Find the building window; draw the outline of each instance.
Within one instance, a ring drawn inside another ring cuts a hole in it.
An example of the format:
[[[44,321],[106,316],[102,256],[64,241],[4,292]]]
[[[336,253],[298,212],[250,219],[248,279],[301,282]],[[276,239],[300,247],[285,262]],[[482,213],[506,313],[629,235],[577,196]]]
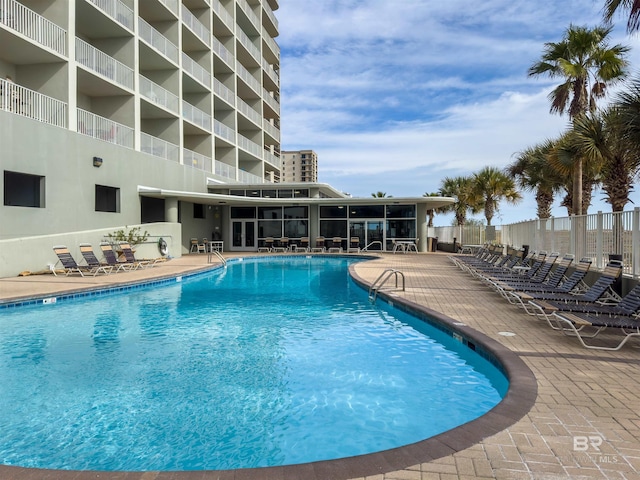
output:
[[[15,206],[45,208],[45,177],[41,176],[21,173],[8,171],[4,171],[4,206]]]
[[[99,185],[95,185],[95,211],[119,213],[120,211],[120,188]]]
[[[197,219],[204,219],[206,218],[205,211],[205,205],[203,204],[194,203],[193,206],[193,217]]]

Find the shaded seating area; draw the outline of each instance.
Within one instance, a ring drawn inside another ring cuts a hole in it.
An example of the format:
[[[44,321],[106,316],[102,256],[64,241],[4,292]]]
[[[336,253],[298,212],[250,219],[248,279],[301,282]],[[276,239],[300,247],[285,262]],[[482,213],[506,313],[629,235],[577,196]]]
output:
[[[267,253],[272,251],[274,244],[274,238],[272,237],[266,237],[263,242],[258,248],[258,252],[260,252]]]
[[[282,237],[276,241],[275,244],[272,249],[272,252],[279,252],[284,253],[288,251],[289,249],[289,238],[287,237]]]
[[[310,241],[309,237],[301,237],[300,240],[296,246],[296,251],[307,252],[311,251],[310,250]]]
[[[321,236],[315,238],[315,246],[311,248],[311,252],[320,253],[322,253],[326,251],[326,244],[325,237]]]
[[[331,240],[331,244],[328,249],[329,254],[330,253],[342,253],[342,238],[340,237],[333,237]]]
[[[360,253],[360,238],[357,236],[351,236],[349,244],[348,253]]]

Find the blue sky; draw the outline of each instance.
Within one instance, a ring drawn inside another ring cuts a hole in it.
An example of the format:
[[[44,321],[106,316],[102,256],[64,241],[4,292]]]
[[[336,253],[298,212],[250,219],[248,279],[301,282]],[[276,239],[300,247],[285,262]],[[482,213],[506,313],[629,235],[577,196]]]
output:
[[[379,190],[396,197],[417,196],[437,191],[444,176],[468,175],[486,166],[503,167],[513,161],[515,153],[562,133],[569,119],[549,113],[548,93],[559,81],[526,76],[528,68],[539,59],[545,42],[559,42],[569,24],[592,27],[600,23],[603,0],[486,0],[482,2],[417,0],[279,0],[280,8],[276,12],[280,27],[281,67],[281,129],[283,150],[313,149],[319,155],[319,180],[354,196],[367,197]],[[525,200],[515,207],[502,203],[494,224],[515,222],[537,217],[532,194],[525,194]],[[611,41],[633,47],[629,56],[631,73],[640,71],[640,37],[626,35],[623,17],[619,17]],[[589,213],[611,210],[597,190]],[[438,225],[450,225],[451,216],[439,215],[435,220]],[[554,216],[566,216],[566,209],[555,207]],[[640,207],[640,192],[633,193],[633,200]]]

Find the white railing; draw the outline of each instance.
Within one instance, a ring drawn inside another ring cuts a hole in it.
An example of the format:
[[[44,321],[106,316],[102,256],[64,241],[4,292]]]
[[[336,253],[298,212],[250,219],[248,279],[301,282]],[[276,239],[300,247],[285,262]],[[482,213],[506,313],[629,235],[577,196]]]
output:
[[[235,181],[236,179],[236,168],[230,165],[224,163],[214,159],[214,171],[213,173],[221,177],[231,179]]]
[[[263,129],[271,136],[279,142],[280,140],[280,130],[275,126],[268,120],[267,119],[263,119]]]
[[[64,102],[18,85],[11,81],[0,79],[0,110],[6,111],[52,125],[63,128],[67,128],[67,111],[68,105]]]
[[[126,147],[132,149],[134,148],[134,129],[84,110],[77,108],[77,132],[94,138]]]
[[[263,93],[262,97],[266,102],[275,112],[279,112],[280,110],[280,105],[278,101],[273,95],[273,93],[272,93],[267,90],[263,88]]]
[[[134,23],[134,12],[129,7],[119,0],[87,0],[91,3],[107,14],[110,17],[128,29],[133,31]]]
[[[267,4],[263,2],[263,11],[277,30],[278,28],[278,21],[271,9]]]
[[[262,29],[262,37],[265,42],[275,56],[279,59],[280,57],[280,48],[276,41],[274,40],[264,27]]]
[[[235,144],[236,140],[235,135],[235,131],[231,128],[219,121],[214,119],[214,134],[234,144]]]
[[[15,0],[0,0],[0,23],[9,28],[14,30],[39,44],[56,52],[61,55],[66,56],[67,31],[59,26]]]
[[[279,169],[283,168],[282,167],[282,163],[281,158],[270,152],[271,151],[264,150],[264,152],[263,157],[266,162]]]
[[[161,139],[142,132],[141,131],[140,136],[141,143],[140,148],[141,152],[146,153],[175,162],[179,162],[179,146]]]
[[[160,0],[160,2],[166,6],[169,10],[177,16],[178,16],[179,8],[179,0]]]
[[[147,99],[152,102],[167,109],[175,114],[179,114],[179,97],[145,77],[139,74],[139,80],[140,94]]]
[[[210,132],[211,130],[211,116],[205,112],[187,102],[188,101],[182,100],[182,115],[184,119]]]
[[[230,31],[234,32],[234,20],[232,15],[224,8],[219,0],[213,0],[213,10],[227,27],[228,27]]]
[[[138,22],[139,34],[140,38],[160,53],[172,61],[177,64],[179,58],[178,47],[168,39],[168,38],[158,31],[143,19],[139,18]]]
[[[211,34],[207,27],[203,24],[192,14],[188,8],[183,5],[181,7],[182,17],[183,23],[201,40],[208,46],[212,45],[211,44]]]
[[[260,31],[260,21],[257,15],[252,11],[250,6],[246,0],[239,0],[237,2],[256,30],[256,31]]]
[[[272,81],[277,85],[279,85],[279,77],[277,73],[270,63],[267,60],[263,58],[262,61],[262,66],[264,70]]]
[[[260,62],[261,56],[260,50],[252,43],[250,39],[242,30],[237,30],[237,37],[240,41],[240,42],[250,54],[256,61]]]
[[[265,179],[263,177],[247,172],[243,170],[239,170],[238,173],[238,181],[242,183],[247,183],[251,184],[256,183],[265,183]]]
[[[133,89],[134,79],[134,73],[132,69],[84,41],[76,37],[76,59],[78,63],[126,88]]]
[[[212,51],[226,63],[230,68],[234,69],[234,58],[232,54],[217,38],[213,37],[212,42]]]
[[[263,149],[262,146],[256,143],[240,134],[238,134],[238,147],[259,158],[262,158],[262,153]]]
[[[212,160],[211,158],[193,151],[183,148],[183,164],[191,166],[208,172],[212,172]]]
[[[188,55],[182,51],[182,64],[183,70],[189,74],[193,78],[206,87],[211,89],[211,74],[204,68],[196,62]]]
[[[238,97],[237,100],[237,110],[256,124],[261,126],[261,120],[262,118],[260,113],[255,110],[244,101]]]
[[[249,73],[249,71],[238,61],[236,61],[236,71],[238,76],[251,88],[259,95],[261,91],[261,86],[259,81]]]
[[[230,106],[235,106],[235,100],[236,96],[231,90],[214,77],[213,82],[213,89],[215,94],[227,102]]]
[[[636,207],[633,211],[599,213],[587,215],[533,220],[495,227],[495,237],[491,233],[494,228],[484,227],[438,227],[431,229],[430,236],[437,236],[439,241],[452,242],[454,237],[458,245],[465,244],[479,245],[488,240],[517,248],[527,245],[534,251],[542,250],[573,254],[576,258],[589,257],[594,261],[594,268],[603,269],[610,255],[621,255],[624,265],[624,273],[640,279],[640,208]],[[470,228],[476,229],[478,234],[470,235]]]

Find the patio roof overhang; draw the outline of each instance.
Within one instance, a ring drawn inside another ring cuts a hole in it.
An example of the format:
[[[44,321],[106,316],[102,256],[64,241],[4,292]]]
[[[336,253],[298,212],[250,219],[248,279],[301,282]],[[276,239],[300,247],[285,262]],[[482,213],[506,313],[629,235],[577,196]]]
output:
[[[455,198],[449,197],[353,197],[345,196],[326,198],[274,198],[252,197],[170,190],[144,186],[138,186],[138,192],[140,196],[159,198],[174,198],[181,201],[211,205],[247,206],[274,205],[370,205],[419,204],[426,205],[428,209],[435,209],[455,202]],[[247,185],[242,188],[249,188],[256,187]]]

